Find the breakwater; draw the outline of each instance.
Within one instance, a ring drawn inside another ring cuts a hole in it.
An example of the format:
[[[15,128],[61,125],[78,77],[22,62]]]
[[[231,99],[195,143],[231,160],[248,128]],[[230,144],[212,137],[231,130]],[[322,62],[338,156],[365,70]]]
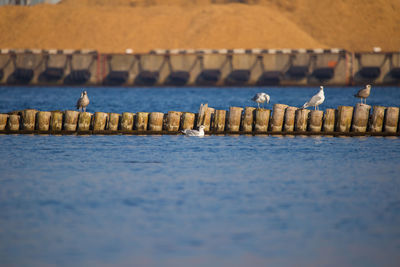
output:
[[[125,134],[140,135],[181,134],[181,130],[198,128],[200,125],[204,125],[206,134],[244,134],[257,135],[261,134],[274,135],[322,135],[345,136],[400,136],[399,107],[371,106],[359,103],[355,106],[340,106],[336,109],[316,110],[301,109],[282,104],[275,104],[272,110],[263,108],[245,107],[231,107],[227,110],[217,110],[202,104],[198,113],[173,111],[166,113],[157,112],[115,113],[95,112],[95,113],[72,111],[40,111],[32,109],[11,112],[7,114],[0,114],[0,134],[7,134]]]
[[[373,85],[394,84],[400,84],[400,52],[354,53],[339,49],[285,49],[281,50],[269,49],[253,49],[153,50],[146,54],[136,54],[129,50],[124,54],[101,54],[96,51],[88,50],[20,50],[0,49],[0,85],[81,85],[138,86],[258,86],[279,85],[286,86],[327,85],[360,85],[368,83]]]

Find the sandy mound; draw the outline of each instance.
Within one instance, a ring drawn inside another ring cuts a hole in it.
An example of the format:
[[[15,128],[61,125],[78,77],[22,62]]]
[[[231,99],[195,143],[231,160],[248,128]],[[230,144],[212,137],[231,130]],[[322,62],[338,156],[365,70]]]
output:
[[[0,6],[0,43],[2,48],[85,49],[95,49],[101,52],[124,52],[126,48],[131,48],[138,52],[146,52],[152,49],[197,48],[304,48],[337,47],[353,50],[370,50],[374,46],[379,46],[386,50],[398,50],[400,46],[400,35],[398,31],[400,7],[398,0],[360,1],[356,0],[232,0],[65,0],[57,5],[37,5],[32,7]]]

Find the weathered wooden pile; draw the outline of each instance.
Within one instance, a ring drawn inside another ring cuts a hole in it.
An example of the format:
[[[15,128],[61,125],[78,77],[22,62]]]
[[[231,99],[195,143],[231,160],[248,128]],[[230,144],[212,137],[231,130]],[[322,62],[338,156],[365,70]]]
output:
[[[206,133],[213,134],[246,134],[293,135],[337,135],[358,136],[362,135],[385,136],[399,136],[399,107],[393,107],[373,106],[371,113],[371,106],[364,104],[358,104],[354,107],[350,106],[340,106],[336,109],[314,110],[301,109],[282,104],[274,104],[272,112],[268,109],[249,107],[230,107],[229,111],[223,110],[215,110],[206,104],[200,106],[199,113],[170,111],[166,114],[160,112],[114,113],[95,112],[95,113],[72,111],[39,111],[32,109],[11,112],[7,114],[0,114],[0,133],[7,134],[136,134],[144,135],[150,134],[181,134],[180,130],[196,128],[201,125],[205,126]]]

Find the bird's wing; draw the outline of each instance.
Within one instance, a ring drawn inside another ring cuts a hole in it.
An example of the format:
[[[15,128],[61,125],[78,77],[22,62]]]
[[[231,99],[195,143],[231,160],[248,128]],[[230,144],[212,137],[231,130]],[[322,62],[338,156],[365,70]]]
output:
[[[322,98],[319,94],[317,94],[313,96],[308,102],[309,105],[314,105],[319,102]]]
[[[78,110],[81,106],[81,98],[79,98],[77,102],[76,107]]]

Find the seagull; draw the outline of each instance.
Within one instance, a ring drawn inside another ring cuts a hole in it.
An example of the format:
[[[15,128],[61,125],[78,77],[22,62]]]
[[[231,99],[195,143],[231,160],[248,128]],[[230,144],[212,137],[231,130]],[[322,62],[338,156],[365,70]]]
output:
[[[323,89],[325,88],[322,86],[320,86],[320,91],[315,95],[307,102],[303,105],[302,109],[312,106],[314,106],[315,110],[319,110],[318,106],[324,102],[325,98]]]
[[[357,92],[358,93],[354,95],[355,97],[360,98],[361,104],[363,104],[363,99],[365,100],[365,104],[366,104],[366,100],[370,94],[371,85],[366,85],[366,88],[361,89]]]
[[[199,128],[199,130],[192,130],[186,129],[188,130],[184,130],[181,132],[188,136],[196,136],[203,137],[204,135],[204,130],[205,126],[203,125],[202,124]]]
[[[264,104],[266,101],[267,103],[268,104],[270,100],[270,96],[267,94],[263,92],[262,93],[258,93],[251,99],[258,104],[258,108],[260,108],[260,103]]]
[[[89,104],[89,99],[87,95],[87,92],[85,91],[84,90],[81,94],[81,95],[77,102],[76,107],[78,109],[81,111],[83,108],[84,112],[86,112],[86,108]]]

